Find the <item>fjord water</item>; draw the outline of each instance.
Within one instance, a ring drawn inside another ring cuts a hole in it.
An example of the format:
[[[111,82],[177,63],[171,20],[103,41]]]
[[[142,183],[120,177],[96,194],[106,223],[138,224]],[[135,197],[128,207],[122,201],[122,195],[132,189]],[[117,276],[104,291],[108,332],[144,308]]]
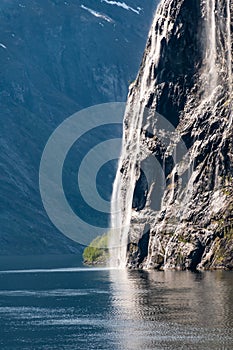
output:
[[[0,350],[59,349],[99,349],[103,350],[114,349],[124,350],[159,349],[232,349],[233,343],[233,336],[232,332],[233,324],[233,281],[231,272],[222,271],[198,273],[184,272],[156,272],[78,268],[73,267],[60,269],[9,270],[0,272]]]

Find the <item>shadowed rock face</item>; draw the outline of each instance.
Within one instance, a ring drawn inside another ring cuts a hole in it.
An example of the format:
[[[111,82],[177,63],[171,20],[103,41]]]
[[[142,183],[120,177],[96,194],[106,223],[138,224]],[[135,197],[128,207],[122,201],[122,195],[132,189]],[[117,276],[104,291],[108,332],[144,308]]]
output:
[[[106,102],[125,101],[129,84],[136,76],[145,45],[154,10],[157,4],[155,0],[129,0],[124,2],[135,9],[142,8],[136,12],[98,0],[71,0],[67,1],[57,0],[2,0],[0,4],[0,26],[1,30],[0,47],[0,132],[1,136],[0,173],[0,254],[29,254],[45,252],[73,252],[79,250],[79,246],[61,235],[51,223],[43,207],[39,191],[39,165],[42,153],[49,136],[61,122],[74,113],[83,108]],[[92,225],[96,225],[95,217],[76,200],[76,211],[82,210]],[[78,151],[85,156],[86,146],[81,145]],[[92,135],[84,141],[88,144],[95,139]],[[77,164],[77,151],[75,156],[70,163]],[[103,135],[100,133],[95,136],[99,143]],[[73,188],[67,182],[68,192],[73,193]],[[95,16],[93,11],[98,12],[102,17]],[[72,169],[67,169],[68,177]],[[111,181],[107,187],[111,187]]]
[[[130,88],[126,113],[124,133],[125,138],[120,165],[121,173],[116,177],[120,184],[122,214],[122,227],[131,227],[121,235],[128,234],[128,249],[126,263],[130,267],[191,269],[200,268],[233,268],[233,173],[232,74],[232,33],[233,9],[230,1],[162,0],[156,15],[149,36],[144,56],[136,82]],[[140,252],[140,241],[149,232],[147,253],[142,262]],[[142,179],[140,167],[147,178],[147,186]],[[130,189],[129,182],[135,183],[134,190]],[[133,210],[128,205],[132,199]]]

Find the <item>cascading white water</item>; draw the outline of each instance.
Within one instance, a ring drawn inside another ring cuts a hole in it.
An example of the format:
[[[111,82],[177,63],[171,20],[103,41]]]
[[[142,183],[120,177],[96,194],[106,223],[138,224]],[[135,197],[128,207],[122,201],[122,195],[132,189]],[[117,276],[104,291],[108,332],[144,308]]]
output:
[[[120,185],[120,180],[121,175],[119,169],[119,164],[115,180],[113,185],[113,189],[111,201],[111,232],[109,240],[110,263],[110,267],[120,267],[121,263],[124,264],[126,256],[126,252],[123,251],[124,244],[122,248],[121,229],[121,224],[122,220],[121,215],[121,208]]]
[[[136,158],[138,153],[139,141],[140,135],[137,126],[140,121],[140,115],[138,115],[138,118],[133,118],[134,122],[131,126],[129,132],[128,143],[124,137],[123,144],[127,146],[123,148],[121,158],[119,162],[117,174],[114,183],[113,188],[113,192],[111,202],[111,236],[109,241],[110,259],[110,265],[113,267],[125,267],[126,263],[126,255],[128,239],[128,232],[130,223],[131,215],[131,207],[133,195],[134,187],[136,179],[135,170]],[[124,201],[126,203],[125,207],[127,208],[123,215],[122,209],[123,205],[123,201],[121,197],[121,174],[120,170],[122,167],[122,161],[125,156],[125,152],[130,152],[132,155],[131,162],[127,165],[128,186],[126,194]],[[130,143],[129,140],[136,140]]]
[[[229,93],[229,100],[232,96],[232,85],[233,81],[232,72],[232,53],[231,30],[231,0],[225,0],[224,6],[219,4],[219,0],[205,0],[206,8],[206,43],[205,54],[204,71],[201,78],[204,80],[205,98],[211,98],[213,93],[218,85],[228,84],[227,93]]]
[[[217,60],[217,52],[216,29],[216,15],[215,17],[216,8],[215,6],[216,0],[207,0],[206,5],[206,35],[207,39],[206,46],[206,67],[204,77],[206,81],[205,90],[205,97],[210,96],[217,86],[218,80],[218,73],[216,68]]]

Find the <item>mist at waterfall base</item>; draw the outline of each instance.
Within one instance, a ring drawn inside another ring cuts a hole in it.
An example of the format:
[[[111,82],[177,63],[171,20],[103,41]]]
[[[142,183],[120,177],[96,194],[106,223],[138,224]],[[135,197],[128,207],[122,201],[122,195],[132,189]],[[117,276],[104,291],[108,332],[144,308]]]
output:
[[[233,296],[232,292],[233,282],[231,273],[222,271],[199,273],[165,271],[167,272],[145,271],[137,271],[72,268],[50,269],[46,270],[16,271],[0,271],[0,344],[1,350],[11,350],[15,349],[26,350],[58,349],[71,350],[99,349],[104,350],[133,350],[196,349],[205,350],[232,349],[233,339],[232,329],[233,325]]]

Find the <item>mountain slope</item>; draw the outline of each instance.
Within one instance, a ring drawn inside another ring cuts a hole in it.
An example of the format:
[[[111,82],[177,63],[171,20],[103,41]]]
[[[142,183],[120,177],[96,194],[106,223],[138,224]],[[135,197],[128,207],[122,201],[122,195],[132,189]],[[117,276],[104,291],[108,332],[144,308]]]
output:
[[[56,0],[34,0],[30,1],[2,0],[0,6],[1,29],[0,46],[0,62],[1,66],[0,79],[0,123],[1,143],[0,166],[1,170],[0,185],[0,254],[26,254],[48,252],[67,252],[80,250],[78,245],[62,236],[49,220],[43,207],[39,191],[39,164],[44,147],[50,135],[60,123],[72,114],[85,107],[111,101],[125,101],[129,82],[135,77],[143,50],[156,2],[149,0],[144,4],[140,1],[125,1],[126,8],[107,1],[75,0],[66,1]],[[81,153],[85,150],[84,145]]]

